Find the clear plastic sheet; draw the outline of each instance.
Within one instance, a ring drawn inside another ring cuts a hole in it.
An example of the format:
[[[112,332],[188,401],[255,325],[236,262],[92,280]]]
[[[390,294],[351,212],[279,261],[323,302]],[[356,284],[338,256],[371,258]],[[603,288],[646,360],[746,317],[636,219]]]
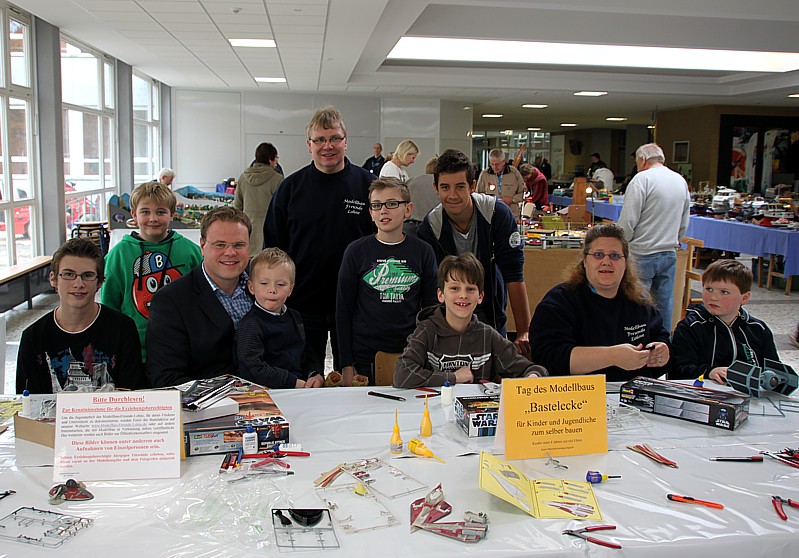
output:
[[[94,525],[62,548],[70,555],[129,557],[229,557],[277,555],[270,512],[271,506],[316,508],[321,506],[312,481],[338,464],[378,456],[430,487],[442,482],[455,518],[467,511],[488,513],[491,522],[487,538],[471,546],[426,532],[409,533],[409,509],[417,493],[381,501],[400,522],[400,526],[345,534],[335,526],[341,548],[297,554],[351,557],[369,556],[437,558],[466,555],[498,557],[559,556],[759,556],[795,558],[799,553],[799,509],[786,507],[787,521],[780,520],[772,506],[771,495],[799,500],[799,470],[768,459],[761,463],[710,462],[714,456],[755,455],[760,451],[799,447],[799,413],[786,412],[781,416],[752,415],[735,433],[658,415],[647,415],[650,427],[610,431],[608,454],[557,457],[569,470],[556,470],[543,459],[513,461],[528,477],[584,480],[587,470],[622,476],[593,486],[605,523],[618,527],[605,537],[621,544],[624,550],[605,549],[560,532],[586,526],[584,521],[537,520],[477,487],[478,457],[471,452],[493,447],[493,439],[467,439],[436,399],[429,399],[434,435],[423,442],[447,464],[424,458],[387,459],[396,407],[404,443],[418,435],[424,404],[414,390],[381,389],[407,398],[405,403],[366,396],[367,388],[330,388],[315,390],[273,390],[274,399],[291,423],[291,441],[300,443],[312,456],[287,458],[294,476],[229,483],[217,473],[223,456],[191,457],[183,465],[179,480],[95,482],[83,478],[95,499],[50,507],[46,493],[52,485],[52,449],[23,441],[15,442],[12,431],[0,436],[0,490],[14,489],[17,493],[0,501],[0,517],[26,505],[94,519]],[[680,466],[676,469],[665,467],[625,448],[634,443],[647,443]],[[668,501],[668,492],[723,503],[724,510]],[[49,550],[0,544],[0,556],[44,556]],[[607,403],[618,404],[618,396],[610,394]],[[346,475],[333,484],[351,482]]]

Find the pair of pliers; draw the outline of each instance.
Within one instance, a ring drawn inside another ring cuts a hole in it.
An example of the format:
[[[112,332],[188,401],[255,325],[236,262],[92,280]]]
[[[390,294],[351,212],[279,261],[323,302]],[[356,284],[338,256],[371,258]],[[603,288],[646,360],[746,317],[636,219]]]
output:
[[[616,530],[616,525],[596,525],[574,530],[566,530],[562,531],[562,534],[576,536],[595,544],[611,548],[618,549],[623,548],[619,544],[597,538],[586,534],[590,532],[604,530]]]
[[[787,520],[787,516],[783,508],[783,504],[787,504],[790,506],[799,508],[799,501],[793,501],[795,500],[781,498],[780,496],[772,496],[772,500],[774,508],[778,515],[782,520]]]

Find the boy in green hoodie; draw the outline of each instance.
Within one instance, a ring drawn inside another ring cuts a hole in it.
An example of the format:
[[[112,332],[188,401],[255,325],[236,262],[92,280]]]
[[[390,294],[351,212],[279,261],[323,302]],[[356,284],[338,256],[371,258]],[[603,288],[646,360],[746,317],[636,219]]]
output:
[[[145,360],[145,334],[150,305],[153,295],[161,288],[199,265],[202,260],[200,248],[194,243],[168,227],[175,213],[176,201],[174,193],[166,186],[156,181],[137,185],[130,198],[132,217],[141,230],[124,237],[111,249],[106,257],[106,280],[101,290],[101,303],[131,317],[136,324],[142,348],[142,360]]]

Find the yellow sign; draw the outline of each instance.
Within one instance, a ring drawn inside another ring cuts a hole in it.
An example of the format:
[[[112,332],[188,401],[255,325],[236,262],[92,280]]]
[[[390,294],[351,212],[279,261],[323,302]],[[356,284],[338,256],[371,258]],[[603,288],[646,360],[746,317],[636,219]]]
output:
[[[606,392],[604,375],[586,375],[581,376],[511,379],[504,379],[502,386],[502,414],[504,418],[505,454],[508,460],[546,457],[547,452],[553,456],[577,455],[607,452]]]
[[[602,521],[602,515],[590,482],[555,479],[529,479],[523,472],[497,457],[481,451],[479,484],[480,488],[510,503],[537,518],[572,519]]]

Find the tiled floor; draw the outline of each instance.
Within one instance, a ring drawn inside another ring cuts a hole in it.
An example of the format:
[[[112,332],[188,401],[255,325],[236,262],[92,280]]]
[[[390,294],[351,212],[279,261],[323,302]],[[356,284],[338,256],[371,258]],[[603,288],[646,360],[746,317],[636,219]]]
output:
[[[773,331],[776,345],[782,361],[799,371],[799,349],[793,346],[788,338],[789,333],[794,332],[799,321],[799,291],[786,296],[783,290],[775,289],[770,291],[754,286],[747,308],[751,314],[765,321]],[[28,310],[22,305],[3,314],[6,319],[5,389],[4,393],[14,393],[17,352],[21,333],[31,323],[54,308],[58,302],[55,294],[47,294],[35,297],[33,310]],[[328,356],[326,366],[328,370],[332,369],[332,359]],[[697,282],[693,287],[698,297],[701,286]],[[751,258],[742,257],[740,261],[751,262]]]

